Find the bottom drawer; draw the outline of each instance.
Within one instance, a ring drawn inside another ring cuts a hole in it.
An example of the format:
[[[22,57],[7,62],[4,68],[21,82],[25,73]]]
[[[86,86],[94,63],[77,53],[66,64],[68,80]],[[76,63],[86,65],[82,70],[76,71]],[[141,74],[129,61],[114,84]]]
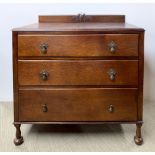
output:
[[[126,89],[96,88],[58,88],[50,89],[52,88],[44,89],[36,89],[25,89],[19,90],[19,121],[133,121],[137,120],[137,103],[138,93],[137,89]]]

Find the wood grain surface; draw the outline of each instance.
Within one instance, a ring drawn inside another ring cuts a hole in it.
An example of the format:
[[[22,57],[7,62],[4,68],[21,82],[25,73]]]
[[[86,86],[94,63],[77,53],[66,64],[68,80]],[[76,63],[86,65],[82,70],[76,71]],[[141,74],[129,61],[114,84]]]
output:
[[[22,61],[18,61],[18,79],[19,85],[63,85],[97,85],[130,85],[137,86],[138,84],[138,61],[136,60],[20,60]],[[110,76],[108,73],[111,69],[115,70],[116,74],[114,80],[110,80]],[[43,80],[40,76],[40,72],[44,71],[48,72],[48,76],[47,80]]]
[[[38,35],[33,34],[35,35],[19,35],[18,38],[18,56],[40,56],[45,57],[50,56],[61,57],[65,56],[76,57],[81,57],[108,56],[138,56],[138,34],[99,34],[101,35],[97,34],[75,35],[42,35],[36,34]],[[48,44],[47,54],[42,54],[40,48],[40,46],[44,43]],[[114,53],[110,52],[109,45],[113,41],[116,45],[116,50]]]
[[[133,121],[137,119],[137,89],[115,89],[91,88],[93,89],[87,88],[83,88],[79,89],[75,88],[67,89],[61,88],[59,89],[27,89],[19,91],[19,100],[20,104],[19,119],[21,121],[79,121]],[[46,105],[48,110],[47,112],[43,112],[43,106]],[[108,111],[110,105],[114,106],[113,107],[113,112]]]

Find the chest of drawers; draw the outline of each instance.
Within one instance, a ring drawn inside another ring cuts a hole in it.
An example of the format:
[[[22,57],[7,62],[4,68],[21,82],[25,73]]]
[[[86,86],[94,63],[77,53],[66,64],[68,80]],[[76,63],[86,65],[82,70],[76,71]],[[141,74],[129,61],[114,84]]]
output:
[[[31,123],[32,124],[80,124],[85,123],[89,124],[120,123],[131,123],[136,124],[136,136],[134,137],[135,143],[140,145],[143,142],[141,134],[143,107],[143,79],[144,47],[144,29],[135,27],[129,24],[125,23],[125,16],[121,15],[97,15],[80,15],[74,16],[39,16],[39,23],[19,28],[13,29],[13,67],[14,89],[14,124],[16,128],[16,137],[14,141],[15,145],[20,145],[23,141],[20,129],[21,124]]]

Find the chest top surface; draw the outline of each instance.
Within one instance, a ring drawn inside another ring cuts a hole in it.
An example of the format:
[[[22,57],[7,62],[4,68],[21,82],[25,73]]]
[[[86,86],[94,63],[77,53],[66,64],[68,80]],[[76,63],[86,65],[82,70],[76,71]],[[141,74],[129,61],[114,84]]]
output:
[[[34,31],[45,32],[43,31],[60,32],[66,32],[70,31],[82,32],[84,31],[89,32],[89,31],[98,32],[102,31],[105,32],[122,32],[126,33],[131,32],[129,33],[141,32],[145,30],[142,28],[137,27],[133,25],[129,24],[125,22],[125,16],[123,15],[88,15],[82,14],[84,15],[78,14],[80,15],[59,16],[61,15],[43,16],[39,16],[39,22],[34,24],[29,25],[22,27],[13,29],[13,31],[17,31],[21,32],[30,31],[28,32]]]

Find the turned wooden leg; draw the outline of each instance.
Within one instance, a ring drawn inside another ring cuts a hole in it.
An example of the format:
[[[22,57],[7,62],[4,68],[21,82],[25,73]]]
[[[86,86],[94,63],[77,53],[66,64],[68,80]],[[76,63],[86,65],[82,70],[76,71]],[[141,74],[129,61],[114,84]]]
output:
[[[141,145],[143,143],[143,139],[141,133],[141,131],[142,123],[137,123],[136,126],[136,137],[135,135],[134,140],[137,145]]]
[[[16,128],[16,138],[14,140],[14,144],[17,145],[21,145],[24,141],[22,135],[21,137],[21,132],[20,128],[21,124],[14,124],[14,125]]]

